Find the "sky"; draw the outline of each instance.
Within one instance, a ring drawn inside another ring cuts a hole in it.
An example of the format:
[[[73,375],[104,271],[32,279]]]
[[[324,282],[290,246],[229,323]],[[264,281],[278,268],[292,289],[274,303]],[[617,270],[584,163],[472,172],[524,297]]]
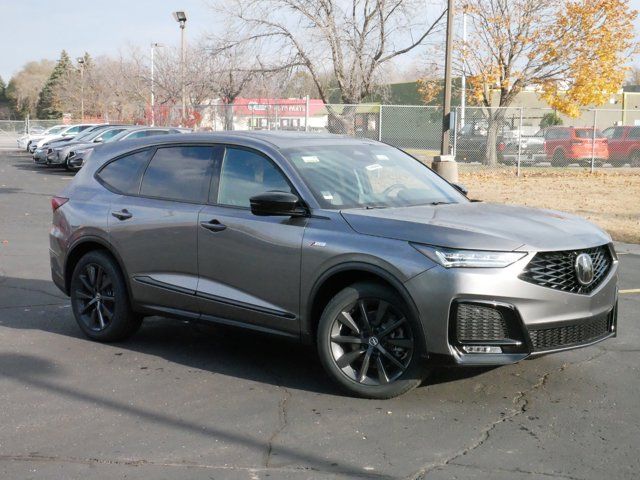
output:
[[[72,58],[80,57],[87,50],[93,57],[105,54],[116,54],[120,51],[124,52],[132,46],[146,48],[154,41],[169,45],[179,45],[179,28],[172,16],[173,11],[182,10],[187,13],[187,40],[196,39],[216,30],[220,24],[210,6],[212,2],[222,0],[0,0],[0,14],[3,22],[0,28],[0,75],[6,82],[28,61],[46,58],[54,60],[58,58],[61,50],[66,49]],[[633,8],[640,10],[640,0],[629,0]],[[636,29],[640,38],[640,18]]]

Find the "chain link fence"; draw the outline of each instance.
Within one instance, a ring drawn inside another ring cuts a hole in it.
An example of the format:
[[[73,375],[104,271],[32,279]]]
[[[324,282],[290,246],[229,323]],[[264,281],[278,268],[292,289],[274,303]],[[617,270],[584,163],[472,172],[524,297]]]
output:
[[[512,107],[505,108],[459,107],[453,110],[451,148],[462,172],[489,171],[520,174],[524,171],[558,168],[567,169],[579,167],[591,169],[617,168],[622,170],[640,168],[640,109],[585,109],[574,119],[544,108]],[[141,106],[139,118],[108,119],[109,121],[171,127],[191,128],[195,131],[262,130],[322,132],[374,139],[400,148],[428,163],[439,153],[442,134],[442,108],[433,106],[362,104],[325,104],[319,99],[254,99],[225,104],[217,102],[186,108],[184,114],[180,106],[156,106],[152,111]],[[0,121],[0,143],[5,144],[9,138],[14,146],[18,137],[26,133],[36,134],[63,121],[59,120],[28,120],[24,121]],[[66,118],[63,123],[74,123]]]
[[[513,170],[519,176],[524,169],[584,167],[593,171],[599,168],[640,168],[640,111],[619,109],[584,109],[574,118],[559,114],[552,109],[519,107],[499,108],[467,107],[455,109],[455,122],[453,152],[462,170]]]

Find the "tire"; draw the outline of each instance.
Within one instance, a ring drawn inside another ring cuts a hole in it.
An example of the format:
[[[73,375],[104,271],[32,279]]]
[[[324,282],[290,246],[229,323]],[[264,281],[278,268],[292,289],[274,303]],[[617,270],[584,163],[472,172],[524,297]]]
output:
[[[130,336],[138,330],[142,322],[142,317],[132,311],[124,278],[117,263],[110,255],[103,251],[96,250],[85,254],[79,261],[73,271],[70,288],[70,294],[73,312],[79,326],[85,335],[93,340],[103,342],[110,342],[122,340]]]
[[[66,171],[71,172],[75,170],[70,164],[69,162],[69,158],[66,158],[64,163],[64,167]]]
[[[566,159],[564,152],[559,149],[554,152],[551,162],[552,167],[565,167],[567,166]]]
[[[631,167],[640,167],[640,151],[635,151],[630,155],[629,160],[629,162]]]
[[[415,388],[424,380],[427,371],[424,360],[426,353],[422,332],[418,322],[399,295],[388,288],[374,283],[357,283],[342,290],[326,305],[319,322],[316,341],[320,361],[328,375],[344,390],[354,396],[375,399],[386,399],[398,396]],[[366,322],[362,313],[363,309],[367,314]]]

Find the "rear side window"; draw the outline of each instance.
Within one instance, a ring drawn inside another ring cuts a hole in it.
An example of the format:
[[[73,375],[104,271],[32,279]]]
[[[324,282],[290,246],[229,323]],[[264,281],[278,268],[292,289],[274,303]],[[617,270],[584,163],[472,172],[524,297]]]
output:
[[[630,131],[628,136],[630,137],[628,138],[640,138],[640,127],[633,127]]]
[[[594,130],[591,128],[587,129],[575,129],[575,134],[577,138],[585,139],[589,139],[593,138],[594,134]],[[603,138],[604,136],[601,131],[596,129],[595,132],[595,137],[598,138]]]
[[[123,194],[130,195],[137,195],[139,190],[141,178],[148,161],[150,151],[146,150],[125,156],[106,165],[98,174],[101,181],[109,188]]]
[[[140,194],[146,196],[164,199],[206,204],[213,167],[212,154],[213,148],[209,146],[180,146],[159,148],[153,157],[143,177]]]

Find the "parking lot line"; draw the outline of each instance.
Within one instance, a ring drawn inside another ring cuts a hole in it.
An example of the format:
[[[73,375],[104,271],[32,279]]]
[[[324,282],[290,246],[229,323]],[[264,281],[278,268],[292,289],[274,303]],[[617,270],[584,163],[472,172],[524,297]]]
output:
[[[624,290],[620,290],[619,293],[620,294],[640,294],[640,289],[628,289]]]

